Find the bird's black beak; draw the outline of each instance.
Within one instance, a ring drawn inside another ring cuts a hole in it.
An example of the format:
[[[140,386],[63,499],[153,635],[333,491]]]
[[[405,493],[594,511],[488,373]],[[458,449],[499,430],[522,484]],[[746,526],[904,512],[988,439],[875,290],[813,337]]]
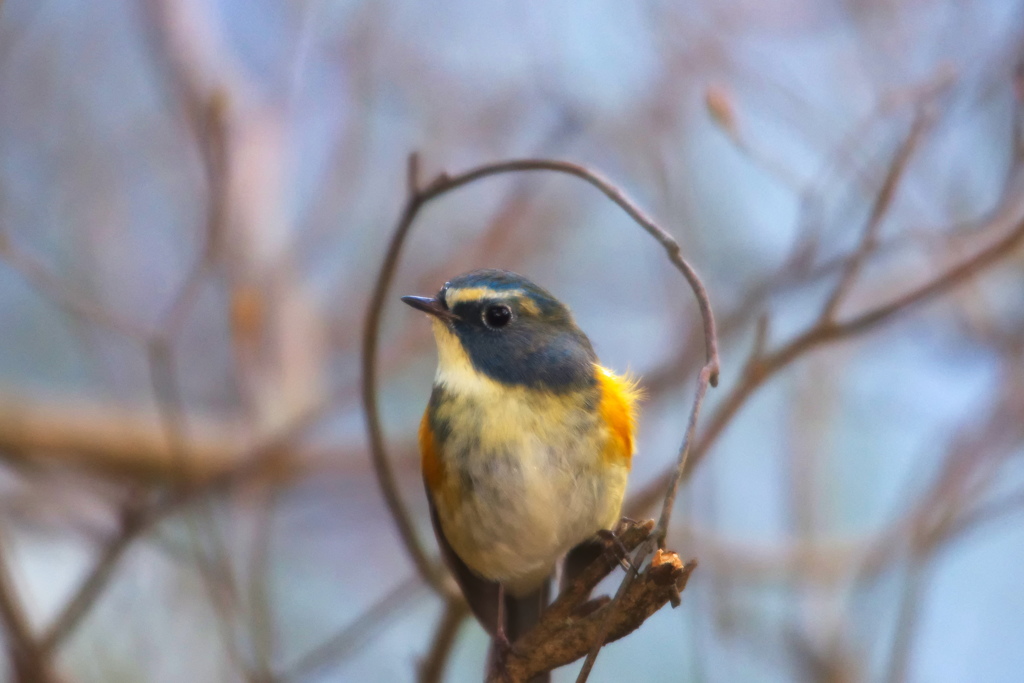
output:
[[[400,299],[405,303],[416,309],[420,310],[443,321],[451,321],[459,318],[453,313],[442,303],[435,298],[415,296],[404,296]]]

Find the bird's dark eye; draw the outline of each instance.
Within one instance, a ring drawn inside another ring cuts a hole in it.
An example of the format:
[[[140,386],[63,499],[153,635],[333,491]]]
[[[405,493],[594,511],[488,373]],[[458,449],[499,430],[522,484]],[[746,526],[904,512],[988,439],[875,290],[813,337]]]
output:
[[[512,311],[507,305],[501,304],[492,304],[485,309],[483,315],[484,322],[488,327],[495,328],[500,328],[505,326],[512,320]]]
[[[446,300],[446,295],[451,282],[447,282],[446,281],[436,296],[436,300],[440,303],[446,308],[448,307]]]

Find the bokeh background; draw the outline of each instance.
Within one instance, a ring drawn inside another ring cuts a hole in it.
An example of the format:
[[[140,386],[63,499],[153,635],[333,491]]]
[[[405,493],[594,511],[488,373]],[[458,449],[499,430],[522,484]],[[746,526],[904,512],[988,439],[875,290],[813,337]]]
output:
[[[700,562],[678,609],[665,609],[599,656],[592,681],[1017,681],[1024,670],[1024,287],[1022,137],[1024,5],[1012,1],[776,0],[769,2],[346,2],[339,0],[142,0],[138,2],[5,0],[0,7],[0,606],[7,680],[126,681],[429,681],[420,664],[433,652],[448,682],[480,679],[486,638],[469,619],[454,629],[450,651],[436,645],[443,603],[418,579],[375,483],[359,399],[359,346],[370,289],[405,196],[406,157],[419,151],[423,177],[509,157],[540,156],[576,160],[609,176],[675,236],[704,279],[720,324],[723,380],[703,408],[694,475],[684,483],[668,545]],[[413,228],[385,309],[380,360],[382,417],[389,453],[424,544],[434,554],[413,440],[436,360],[427,323],[396,300],[400,294],[430,294],[452,275],[484,265],[521,271],[569,302],[605,364],[643,376],[647,392],[628,510],[644,517],[681,440],[703,350],[694,299],[655,243],[593,189],[572,178],[540,173],[483,180],[431,204]],[[936,295],[855,330],[807,343],[768,370],[762,361],[815,328],[836,290],[835,321],[854,320],[930,283]]]

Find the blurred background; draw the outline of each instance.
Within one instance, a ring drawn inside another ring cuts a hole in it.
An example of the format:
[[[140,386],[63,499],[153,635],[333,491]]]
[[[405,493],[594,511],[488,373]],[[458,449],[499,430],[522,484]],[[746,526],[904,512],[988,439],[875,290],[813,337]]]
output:
[[[664,608],[631,636],[602,650],[591,681],[1018,681],[1024,664],[1024,252],[1023,3],[1010,1],[858,0],[546,3],[143,0],[129,3],[5,0],[0,7],[0,609],[7,681],[473,681],[483,672],[486,641],[475,621],[444,618],[443,602],[417,576],[375,482],[359,400],[360,342],[370,291],[405,197],[406,155],[419,151],[423,178],[513,156],[558,157],[583,163],[611,178],[675,236],[707,284],[720,327],[723,377],[703,408],[692,475],[683,485],[668,545],[700,563],[677,609]],[[483,180],[431,203],[413,227],[384,310],[379,363],[383,429],[401,490],[428,553],[436,554],[420,482],[415,433],[436,359],[427,321],[396,301],[401,294],[432,294],[447,278],[476,267],[513,268],[545,286],[570,305],[607,366],[640,374],[647,391],[627,512],[653,517],[679,445],[704,351],[694,298],[657,244],[600,194],[574,178],[534,172]],[[557,671],[556,680],[574,681],[579,664]]]

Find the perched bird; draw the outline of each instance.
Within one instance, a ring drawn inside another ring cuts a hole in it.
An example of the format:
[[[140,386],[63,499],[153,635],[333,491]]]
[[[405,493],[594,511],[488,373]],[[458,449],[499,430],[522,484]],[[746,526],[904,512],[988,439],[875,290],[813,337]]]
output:
[[[564,556],[563,583],[606,548],[598,534],[617,524],[631,462],[637,393],[634,382],[602,368],[587,336],[577,327],[568,308],[547,291],[518,274],[501,270],[477,270],[452,279],[433,297],[403,296],[402,301],[430,315],[438,352],[438,365],[432,391],[419,431],[423,475],[434,528],[444,558],[478,620],[495,639],[506,646],[534,624],[548,601],[550,581],[557,564]]]

